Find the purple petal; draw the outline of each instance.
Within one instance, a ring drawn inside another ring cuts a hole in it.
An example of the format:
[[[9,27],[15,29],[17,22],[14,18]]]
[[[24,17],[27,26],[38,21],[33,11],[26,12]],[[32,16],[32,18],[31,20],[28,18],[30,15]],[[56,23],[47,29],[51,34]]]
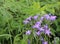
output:
[[[40,28],[41,25],[40,22],[36,22],[35,25],[32,26],[32,28],[38,28],[36,29]]]
[[[44,17],[41,17],[40,20],[43,21],[44,19]]]
[[[34,24],[36,25],[41,25],[41,23],[39,21]]]
[[[46,29],[45,32],[46,35],[47,33],[48,37],[51,33],[50,29]]]
[[[34,28],[38,28],[36,29],[40,28],[39,25],[35,25],[31,27]]]
[[[46,25],[48,24],[44,25],[44,29],[48,29],[48,25]]]
[[[32,18],[35,20],[38,18],[38,15],[37,15]]]
[[[46,41],[44,41],[43,44],[48,44],[48,42]]]
[[[46,15],[43,16],[48,20],[50,19],[50,17],[47,13]]]
[[[56,16],[50,16],[50,20],[54,21],[56,18]]]
[[[43,27],[42,27],[38,29],[39,31],[44,32],[44,31]]]
[[[24,24],[28,24],[30,22],[26,20],[23,21]]]
[[[31,16],[26,19],[26,20],[31,21],[32,17],[33,16]]]
[[[40,35],[40,31],[36,32],[37,35],[39,36]]]
[[[29,29],[27,32],[26,30],[26,35],[30,35],[31,33],[31,31]]]

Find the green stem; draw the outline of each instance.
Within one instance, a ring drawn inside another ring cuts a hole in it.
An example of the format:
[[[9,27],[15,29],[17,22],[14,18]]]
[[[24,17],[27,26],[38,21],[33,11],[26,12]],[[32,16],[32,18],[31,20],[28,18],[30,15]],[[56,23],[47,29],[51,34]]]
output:
[[[11,34],[9,28],[10,30],[10,26],[8,22],[9,29],[8,27],[9,34]],[[12,38],[10,36],[10,43],[12,44]]]

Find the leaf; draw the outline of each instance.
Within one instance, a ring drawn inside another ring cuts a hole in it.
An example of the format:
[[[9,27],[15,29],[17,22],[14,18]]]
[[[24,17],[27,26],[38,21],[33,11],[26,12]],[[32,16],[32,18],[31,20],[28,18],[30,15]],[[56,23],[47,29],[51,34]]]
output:
[[[21,44],[29,44],[27,43],[28,37],[29,36],[24,35],[23,34],[23,39],[21,40]]]
[[[20,34],[17,34],[14,38],[13,44],[20,44],[20,36],[19,38]]]
[[[0,35],[0,38],[2,38],[2,37],[7,39],[7,40],[11,37],[13,37],[9,34],[4,34]]]

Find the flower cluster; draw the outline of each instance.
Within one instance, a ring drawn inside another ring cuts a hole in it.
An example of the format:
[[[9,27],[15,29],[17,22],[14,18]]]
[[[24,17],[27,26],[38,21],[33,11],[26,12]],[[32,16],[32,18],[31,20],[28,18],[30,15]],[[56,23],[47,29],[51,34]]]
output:
[[[45,16],[40,17],[39,21],[38,21],[31,27],[34,29],[36,29],[35,33],[38,37],[39,36],[43,33],[46,35],[51,36],[49,35],[53,32],[51,32],[49,27],[47,23],[43,25],[42,25],[44,20],[53,21],[56,19],[56,16],[51,15],[47,14],[43,15]],[[31,17],[33,16],[31,16],[25,20],[24,19],[24,24],[26,24],[30,23],[30,22],[32,19],[37,20],[39,16],[40,15],[36,15],[36,16]],[[26,33],[26,35],[30,35],[31,34],[31,30],[27,30]],[[46,41],[44,41],[43,44],[48,44],[48,42]]]
[[[56,18],[56,16],[54,16],[46,14],[46,15],[43,16],[48,20],[54,21]]]

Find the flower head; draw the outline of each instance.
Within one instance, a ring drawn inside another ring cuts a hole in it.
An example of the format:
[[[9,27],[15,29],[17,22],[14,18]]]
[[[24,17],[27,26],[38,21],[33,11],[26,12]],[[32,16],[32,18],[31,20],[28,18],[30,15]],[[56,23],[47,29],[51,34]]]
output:
[[[29,29],[27,32],[26,30],[26,35],[30,35],[31,33],[31,31]]]
[[[43,18],[46,18],[48,21],[50,18],[51,17],[47,14],[43,16],[45,17]]]
[[[43,27],[42,27],[38,29],[40,32],[44,32],[44,31]]]
[[[48,44],[48,42],[46,41],[44,41],[43,44]]]
[[[50,20],[53,21],[56,19],[56,16],[50,16]]]
[[[41,21],[40,23],[39,21],[34,24],[36,25],[41,25]]]
[[[43,21],[44,19],[44,17],[41,17],[40,20]]]
[[[32,28],[38,28],[36,29],[40,28],[41,23],[40,22],[36,22],[35,25],[34,24]]]
[[[35,25],[31,27],[34,28],[38,28],[36,29],[40,28],[39,25]]]
[[[56,18],[56,16],[52,16],[52,15],[47,14],[43,16],[48,20],[54,21]]]
[[[37,35],[39,36],[40,35],[40,31],[36,32]]]
[[[38,15],[37,15],[32,18],[35,20],[38,18]]]
[[[47,33],[48,37],[51,33],[50,29],[46,29],[45,32],[46,35]]]
[[[48,29],[48,25],[46,25],[48,24],[44,25],[44,29]]]
[[[32,17],[33,16],[31,16],[26,19],[26,20],[31,21]]]
[[[30,22],[26,20],[23,21],[24,24],[28,24]]]

